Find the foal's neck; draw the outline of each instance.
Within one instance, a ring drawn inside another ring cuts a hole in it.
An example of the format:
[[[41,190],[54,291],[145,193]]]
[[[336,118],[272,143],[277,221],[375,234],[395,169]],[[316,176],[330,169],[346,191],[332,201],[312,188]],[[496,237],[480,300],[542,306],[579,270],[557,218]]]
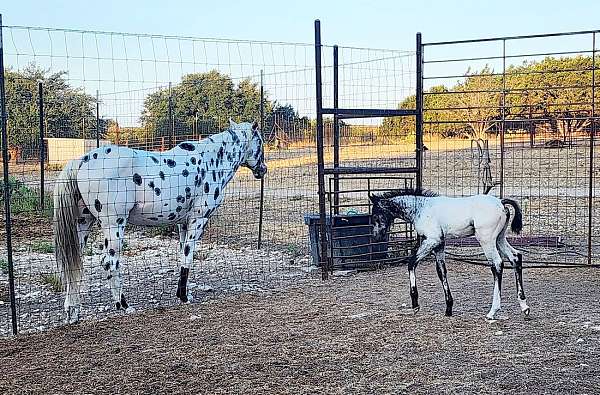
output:
[[[398,215],[411,222],[414,222],[418,216],[427,198],[422,196],[401,196],[394,199],[395,204],[398,208]]]

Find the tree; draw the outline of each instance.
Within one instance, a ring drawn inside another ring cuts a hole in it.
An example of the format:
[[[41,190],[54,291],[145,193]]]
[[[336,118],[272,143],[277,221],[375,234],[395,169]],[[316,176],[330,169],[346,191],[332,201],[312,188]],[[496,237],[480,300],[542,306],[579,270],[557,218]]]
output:
[[[260,92],[256,84],[248,80],[243,80],[236,86],[229,76],[215,70],[205,73],[196,73],[185,75],[180,83],[171,88],[172,109],[176,130],[193,130],[195,123],[199,120],[209,120],[217,131],[228,127],[228,119],[232,118],[238,121],[249,121],[258,120],[260,103]],[[141,120],[151,135],[167,135],[169,130],[169,89],[162,89],[146,97]],[[265,99],[265,107],[267,111],[270,107],[270,103]]]
[[[66,78],[67,72],[61,71],[51,74],[32,63],[20,71],[9,69],[5,71],[6,96],[8,117],[7,121],[9,142],[13,146],[19,147],[25,151],[38,146],[39,133],[38,82],[43,84],[44,93],[45,133],[47,137],[65,137],[76,138],[87,137],[90,131],[95,128],[95,98],[84,93],[81,89],[70,86]]]

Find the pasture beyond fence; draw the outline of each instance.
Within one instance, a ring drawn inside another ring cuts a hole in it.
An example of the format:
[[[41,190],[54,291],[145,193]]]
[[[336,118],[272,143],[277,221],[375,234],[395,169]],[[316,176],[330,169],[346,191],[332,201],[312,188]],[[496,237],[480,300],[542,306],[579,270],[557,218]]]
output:
[[[238,291],[264,293],[300,282],[318,280],[312,274],[322,259],[323,269],[379,267],[382,263],[393,264],[415,244],[409,225],[397,224],[387,251],[362,245],[357,260],[340,251],[347,246],[328,235],[319,238],[331,241],[319,249],[315,224],[319,215],[358,219],[370,210],[367,193],[394,188],[421,186],[453,197],[485,192],[518,200],[524,210],[524,232],[510,242],[525,252],[524,267],[600,265],[599,172],[596,105],[597,83],[596,31],[436,43],[420,43],[408,51],[311,44],[184,37],[0,25],[3,47],[2,107],[6,109],[3,131],[3,200],[6,238],[13,244],[0,246],[0,333],[39,331],[63,322],[61,280],[57,273],[52,242],[52,194],[57,176],[67,160],[80,157],[89,147],[109,143],[162,152],[185,140],[195,140],[226,129],[229,119],[261,122],[269,171],[263,183],[253,180],[249,172],[240,172],[228,187],[225,202],[211,222],[198,248],[190,275],[190,287],[198,300]],[[124,282],[130,305],[138,309],[176,304],[178,239],[176,228],[166,227],[131,227],[124,242]],[[115,314],[100,261],[102,244],[95,230],[84,254],[83,318],[96,319]],[[450,257],[483,263],[472,239],[462,239],[448,247]],[[380,110],[369,118],[348,119],[352,110]],[[369,220],[353,224],[363,233],[370,229]]]

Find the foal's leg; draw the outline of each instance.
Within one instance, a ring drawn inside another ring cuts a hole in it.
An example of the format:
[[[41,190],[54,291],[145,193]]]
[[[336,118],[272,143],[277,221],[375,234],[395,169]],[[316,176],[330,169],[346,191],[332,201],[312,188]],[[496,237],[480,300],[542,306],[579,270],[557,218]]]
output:
[[[102,231],[104,238],[103,244],[104,248],[104,255],[102,259],[102,263],[106,273],[106,277],[109,282],[112,297],[117,310],[123,309],[128,312],[132,311],[127,302],[122,292],[123,284],[121,272],[122,257],[121,256],[124,238],[125,227],[127,220],[127,216],[109,215],[101,219],[102,227]]]
[[[487,317],[489,319],[494,319],[495,314],[501,309],[501,288],[502,284],[503,262],[496,247],[495,242],[490,242],[484,243],[480,240],[484,253],[491,265],[491,269],[494,279],[494,287],[492,305]]]
[[[447,272],[445,264],[445,254],[444,249],[445,245],[442,241],[434,250],[436,261],[436,268],[438,276],[442,284],[444,292],[445,297],[446,307],[445,316],[452,316],[453,300],[449,287],[447,277]]]
[[[187,288],[187,284],[190,268],[193,263],[193,259],[196,243],[201,237],[208,220],[208,219],[201,217],[191,217],[186,224],[180,226],[181,265],[181,267],[176,296],[184,303],[191,302],[193,299]]]
[[[524,292],[522,274],[522,254],[520,253],[509,244],[505,237],[501,237],[498,241],[498,246],[502,255],[512,263],[515,274],[516,285],[517,291],[518,301],[522,312],[527,316],[530,314],[530,309],[527,304],[526,297]]]
[[[416,281],[416,268],[419,262],[429,255],[441,242],[441,240],[437,238],[426,238],[419,247],[416,253],[410,259],[408,263],[408,267],[410,284],[410,292],[412,307],[415,313],[419,311],[418,293]]]

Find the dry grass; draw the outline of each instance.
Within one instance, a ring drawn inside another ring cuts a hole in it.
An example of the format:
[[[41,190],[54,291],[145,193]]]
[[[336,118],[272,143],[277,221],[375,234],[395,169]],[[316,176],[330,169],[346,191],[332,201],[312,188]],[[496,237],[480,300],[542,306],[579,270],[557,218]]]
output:
[[[600,291],[597,270],[561,270],[525,271],[525,285],[533,311],[531,320],[523,320],[519,313],[511,281],[507,277],[504,302],[507,319],[491,323],[484,319],[491,292],[491,275],[487,269],[462,265],[451,265],[449,275],[456,302],[454,318],[443,317],[443,296],[432,263],[425,263],[419,273],[421,312],[416,316],[408,315],[402,306],[409,301],[405,268],[390,269],[296,287],[270,296],[245,295],[208,302],[57,329],[44,333],[0,341],[0,368],[3,373],[0,392],[26,394],[71,393],[102,394],[113,393],[160,394],[209,393],[214,394],[246,394],[441,393],[458,394],[481,393],[596,393],[600,385],[600,312],[596,297]]]

